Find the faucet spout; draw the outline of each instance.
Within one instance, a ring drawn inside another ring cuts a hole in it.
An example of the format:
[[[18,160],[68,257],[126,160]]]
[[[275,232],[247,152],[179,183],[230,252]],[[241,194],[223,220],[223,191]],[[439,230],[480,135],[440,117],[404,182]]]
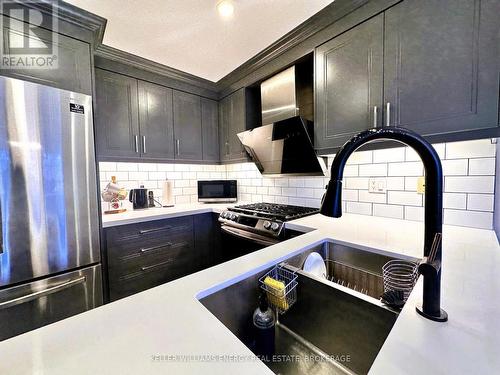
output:
[[[435,236],[442,233],[443,209],[443,178],[441,161],[436,151],[431,144],[419,135],[407,129],[399,127],[386,127],[372,129],[359,133],[346,143],[336,155],[332,164],[330,181],[320,209],[321,214],[332,217],[342,217],[342,189],[343,171],[349,156],[363,145],[369,142],[382,139],[400,142],[413,148],[421,158],[425,169],[425,223],[424,246],[424,259],[418,270],[424,276],[424,292],[422,306],[417,307],[418,313],[427,318],[436,321],[447,321],[447,313],[440,308],[441,253],[441,243],[437,246],[432,255],[432,259],[428,258]]]

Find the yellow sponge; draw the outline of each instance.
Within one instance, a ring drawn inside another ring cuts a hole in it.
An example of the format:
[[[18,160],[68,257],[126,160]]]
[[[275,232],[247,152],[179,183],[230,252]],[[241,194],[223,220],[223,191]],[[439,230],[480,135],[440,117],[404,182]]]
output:
[[[268,287],[267,292],[267,296],[270,303],[283,310],[287,310],[289,307],[285,297],[285,284],[281,281],[274,279],[268,276],[264,280],[264,284]]]

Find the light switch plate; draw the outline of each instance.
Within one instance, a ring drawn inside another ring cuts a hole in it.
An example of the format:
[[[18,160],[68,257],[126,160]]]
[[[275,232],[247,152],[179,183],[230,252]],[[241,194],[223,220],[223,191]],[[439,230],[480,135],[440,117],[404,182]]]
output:
[[[387,186],[387,182],[386,178],[370,178],[369,181],[369,192],[372,193],[386,193]]]
[[[417,179],[417,193],[422,194],[426,193],[425,192],[425,178],[426,177],[422,176]]]

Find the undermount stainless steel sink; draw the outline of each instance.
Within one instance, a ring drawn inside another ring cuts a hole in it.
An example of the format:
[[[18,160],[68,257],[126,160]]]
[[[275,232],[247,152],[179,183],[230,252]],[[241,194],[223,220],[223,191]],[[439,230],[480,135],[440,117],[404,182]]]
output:
[[[394,258],[326,241],[321,244],[287,260],[287,266],[296,269],[298,274],[297,301],[285,314],[279,316],[279,321],[276,327],[276,360],[265,364],[277,374],[367,374],[376,356],[397,319],[398,313],[381,305],[377,297],[383,292],[381,273],[383,264]],[[265,272],[261,272],[203,298],[199,301],[210,311],[249,348],[253,350],[253,337],[252,314],[256,306],[259,291],[258,280]],[[334,282],[312,276],[301,270],[305,258],[313,251],[318,252],[323,258],[346,267],[343,271],[335,270],[332,266],[328,276],[334,277]]]

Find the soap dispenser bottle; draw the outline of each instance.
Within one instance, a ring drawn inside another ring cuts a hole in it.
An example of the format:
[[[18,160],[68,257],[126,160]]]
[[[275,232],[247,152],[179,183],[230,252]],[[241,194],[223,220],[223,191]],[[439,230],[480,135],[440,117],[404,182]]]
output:
[[[275,322],[276,324],[275,314],[269,306],[266,294],[262,292],[259,297],[259,305],[254,312],[253,317],[253,322],[255,334],[255,354],[261,357],[262,360],[266,361],[270,361],[275,351]]]

